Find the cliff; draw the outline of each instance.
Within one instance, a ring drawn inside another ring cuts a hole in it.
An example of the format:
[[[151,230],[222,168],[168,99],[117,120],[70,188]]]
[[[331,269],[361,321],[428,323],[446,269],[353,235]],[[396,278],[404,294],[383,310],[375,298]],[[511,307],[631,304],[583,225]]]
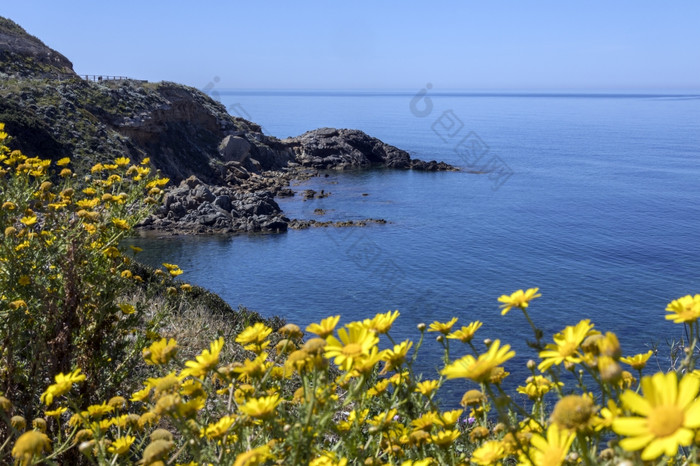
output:
[[[180,232],[284,231],[289,223],[274,200],[275,195],[294,195],[287,185],[290,179],[310,170],[364,168],[375,166],[404,169],[449,170],[449,165],[412,160],[409,154],[357,130],[320,129],[292,138],[281,140],[263,134],[259,126],[246,120],[229,115],[223,105],[194,88],[170,82],[150,83],[131,79],[86,81],[74,73],[71,62],[11,21],[0,16],[0,119],[13,137],[10,146],[27,154],[53,158],[72,157],[77,172],[84,171],[97,162],[106,162],[117,157],[127,157],[137,162],[149,156],[153,166],[172,180],[172,190],[157,213],[144,224],[145,228]]]

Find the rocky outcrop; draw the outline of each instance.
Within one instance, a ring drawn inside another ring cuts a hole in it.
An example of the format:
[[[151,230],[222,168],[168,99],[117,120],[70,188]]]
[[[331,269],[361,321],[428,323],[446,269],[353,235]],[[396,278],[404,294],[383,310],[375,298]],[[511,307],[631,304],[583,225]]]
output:
[[[314,175],[319,170],[340,170],[376,167],[423,170],[455,170],[448,164],[411,159],[408,153],[357,130],[324,128],[283,140],[265,135],[255,123],[229,115],[223,105],[196,89],[169,82],[153,83],[131,80],[88,82],[74,74],[71,62],[9,20],[0,17],[0,74],[8,79],[0,80],[0,119],[13,137],[10,146],[27,154],[53,158],[72,157],[74,172],[86,172],[95,163],[126,156],[136,163],[149,156],[152,165],[173,182],[162,207],[143,224],[144,228],[173,232],[269,232],[286,230],[289,220],[284,217],[273,197],[295,195],[289,186],[290,179]],[[313,194],[324,198],[329,193]]]
[[[412,169],[433,171],[444,170],[456,170],[451,165],[434,161],[428,162],[412,159],[407,152],[385,143],[358,130],[348,129],[322,128],[307,132],[297,137],[285,139],[281,142],[294,151],[296,158],[296,162],[302,166],[317,169],[328,169],[339,170],[355,168],[382,167],[398,169]]]
[[[3,74],[24,77],[41,77],[49,75],[53,77],[67,77],[75,75],[72,64],[66,57],[45,45],[42,41],[26,32],[21,26],[6,18],[0,17],[0,63]]]
[[[274,195],[270,191],[243,192],[227,187],[209,185],[193,176],[181,182],[177,187],[169,190],[157,211],[143,222],[141,227],[146,230],[153,230],[170,233],[216,233],[251,232],[279,233],[287,230],[289,219],[283,216],[281,209],[274,199]]]

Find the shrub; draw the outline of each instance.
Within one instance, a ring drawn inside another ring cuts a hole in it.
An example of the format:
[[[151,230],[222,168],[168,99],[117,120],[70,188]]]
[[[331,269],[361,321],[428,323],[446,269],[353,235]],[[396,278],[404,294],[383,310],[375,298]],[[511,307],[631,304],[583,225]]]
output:
[[[88,378],[81,391],[85,401],[114,391],[128,374],[127,362],[135,354],[144,334],[143,311],[120,301],[123,294],[138,277],[129,271],[130,260],[117,248],[119,242],[149,210],[151,202],[158,196],[164,180],[151,179],[148,165],[132,165],[128,159],[118,159],[112,164],[95,166],[89,176],[79,178],[71,172],[69,159],[65,158],[54,163],[7,149],[7,135],[0,123],[0,230],[3,235],[0,241],[0,362],[0,389],[17,404],[26,407],[24,415],[37,415],[39,384],[48,383],[57,373],[66,373],[79,366]]]

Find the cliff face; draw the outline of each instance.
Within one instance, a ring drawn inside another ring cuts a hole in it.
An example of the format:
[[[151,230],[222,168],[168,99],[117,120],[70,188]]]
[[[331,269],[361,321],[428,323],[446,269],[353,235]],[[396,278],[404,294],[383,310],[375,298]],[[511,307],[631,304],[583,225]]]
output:
[[[294,195],[286,185],[292,174],[304,169],[342,169],[378,166],[435,170],[453,169],[449,166],[412,160],[407,153],[356,130],[319,129],[282,141],[264,134],[259,126],[246,120],[229,115],[224,106],[194,88],[168,82],[150,83],[134,80],[85,81],[75,74],[71,62],[9,20],[0,17],[0,121],[6,123],[6,131],[13,136],[10,146],[27,154],[57,159],[69,155],[77,172],[84,171],[97,162],[107,162],[122,156],[138,162],[149,156],[153,165],[173,181],[172,195],[148,224],[151,228],[187,231],[235,231],[284,230],[288,222],[273,199],[274,195]]]

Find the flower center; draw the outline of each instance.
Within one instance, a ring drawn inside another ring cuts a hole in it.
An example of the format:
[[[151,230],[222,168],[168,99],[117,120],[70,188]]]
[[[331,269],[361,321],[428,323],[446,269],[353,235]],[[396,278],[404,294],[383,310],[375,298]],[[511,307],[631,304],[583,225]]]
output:
[[[345,345],[342,350],[343,355],[347,356],[348,357],[353,357],[358,356],[362,354],[362,346],[356,343],[348,343],[350,344]]]
[[[674,433],[683,426],[684,418],[684,412],[680,409],[674,406],[660,406],[653,409],[648,418],[649,430],[657,437],[665,437]]]

